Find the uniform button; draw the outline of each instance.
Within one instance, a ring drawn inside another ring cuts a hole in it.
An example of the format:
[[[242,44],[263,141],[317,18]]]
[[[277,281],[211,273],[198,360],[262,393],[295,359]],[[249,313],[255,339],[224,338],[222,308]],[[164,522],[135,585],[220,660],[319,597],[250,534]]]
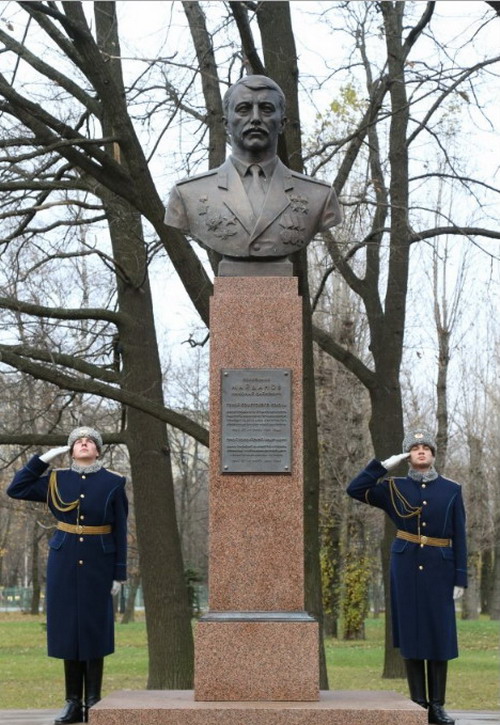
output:
[[[80,494],[80,498],[83,498],[81,499],[85,498],[85,494],[81,493],[83,494]]]
[[[79,560],[79,565],[83,565],[83,560]]]
[[[418,569],[419,567],[419,571],[420,569],[421,571],[425,568],[424,567],[423,565],[419,565]]]
[[[86,479],[86,475],[82,475],[82,479]]]
[[[425,500],[421,503],[423,503],[423,505],[427,505],[427,501]]]
[[[84,519],[84,515],[80,515],[80,520],[83,520]]]
[[[421,543],[420,546],[420,548],[424,548],[424,544]]]
[[[424,527],[427,525],[426,522],[421,522],[421,525]]]
[[[426,484],[424,483],[422,483],[422,488],[426,488]]]
[[[81,536],[79,539],[80,542],[83,542],[84,540],[83,536],[82,538]]]

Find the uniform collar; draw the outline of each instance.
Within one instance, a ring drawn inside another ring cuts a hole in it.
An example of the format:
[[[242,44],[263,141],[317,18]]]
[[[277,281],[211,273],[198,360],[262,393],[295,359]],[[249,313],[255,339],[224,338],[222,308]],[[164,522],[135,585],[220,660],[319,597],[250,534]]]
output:
[[[427,471],[423,472],[417,470],[410,467],[408,473],[408,477],[415,481],[420,482],[426,483],[434,480],[438,478],[438,474],[433,465]]]
[[[88,474],[93,473],[99,471],[102,467],[102,462],[96,461],[88,466],[83,466],[73,461],[70,466],[71,470],[79,474]]]

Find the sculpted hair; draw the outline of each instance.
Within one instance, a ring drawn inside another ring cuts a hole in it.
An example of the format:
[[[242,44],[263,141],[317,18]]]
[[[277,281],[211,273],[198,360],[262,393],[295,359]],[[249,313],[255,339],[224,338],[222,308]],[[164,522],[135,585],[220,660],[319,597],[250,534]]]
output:
[[[236,88],[242,85],[253,90],[258,90],[266,88],[273,90],[279,95],[279,104],[282,115],[284,115],[286,102],[285,96],[281,88],[275,81],[268,77],[261,75],[248,75],[241,78],[228,88],[223,98],[223,108],[225,116],[227,116],[230,100]]]

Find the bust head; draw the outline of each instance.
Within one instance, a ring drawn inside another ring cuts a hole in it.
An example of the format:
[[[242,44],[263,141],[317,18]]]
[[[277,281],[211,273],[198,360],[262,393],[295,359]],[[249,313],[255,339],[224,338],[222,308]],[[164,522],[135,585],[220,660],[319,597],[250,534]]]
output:
[[[285,114],[285,97],[282,90],[272,79],[259,75],[253,75],[242,78],[229,88],[223,99],[224,109],[224,121],[231,140],[233,155],[245,161],[252,162],[258,162],[268,160],[277,154],[278,136],[283,130],[286,121]]]
[[[242,86],[253,90],[266,89],[274,90],[278,94],[279,104],[283,118],[285,115],[285,109],[286,101],[285,96],[280,86],[273,80],[267,76],[259,75],[248,75],[241,78],[228,88],[223,98],[223,106],[225,117],[227,118],[230,100],[235,91]]]

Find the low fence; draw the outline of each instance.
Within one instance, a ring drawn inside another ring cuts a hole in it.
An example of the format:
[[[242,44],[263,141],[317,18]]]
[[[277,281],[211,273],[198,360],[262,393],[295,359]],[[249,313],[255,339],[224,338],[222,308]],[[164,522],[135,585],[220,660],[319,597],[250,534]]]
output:
[[[33,591],[31,587],[0,587],[0,612],[21,611],[28,614],[31,610]],[[203,584],[191,584],[190,586],[194,616],[198,615],[207,608],[207,587]],[[129,593],[129,588],[126,583],[122,588],[118,603],[118,611],[123,612]],[[144,610],[144,603],[142,587],[139,587],[136,592],[134,607],[135,612]],[[41,593],[39,612],[45,611],[45,599],[44,592]]]

